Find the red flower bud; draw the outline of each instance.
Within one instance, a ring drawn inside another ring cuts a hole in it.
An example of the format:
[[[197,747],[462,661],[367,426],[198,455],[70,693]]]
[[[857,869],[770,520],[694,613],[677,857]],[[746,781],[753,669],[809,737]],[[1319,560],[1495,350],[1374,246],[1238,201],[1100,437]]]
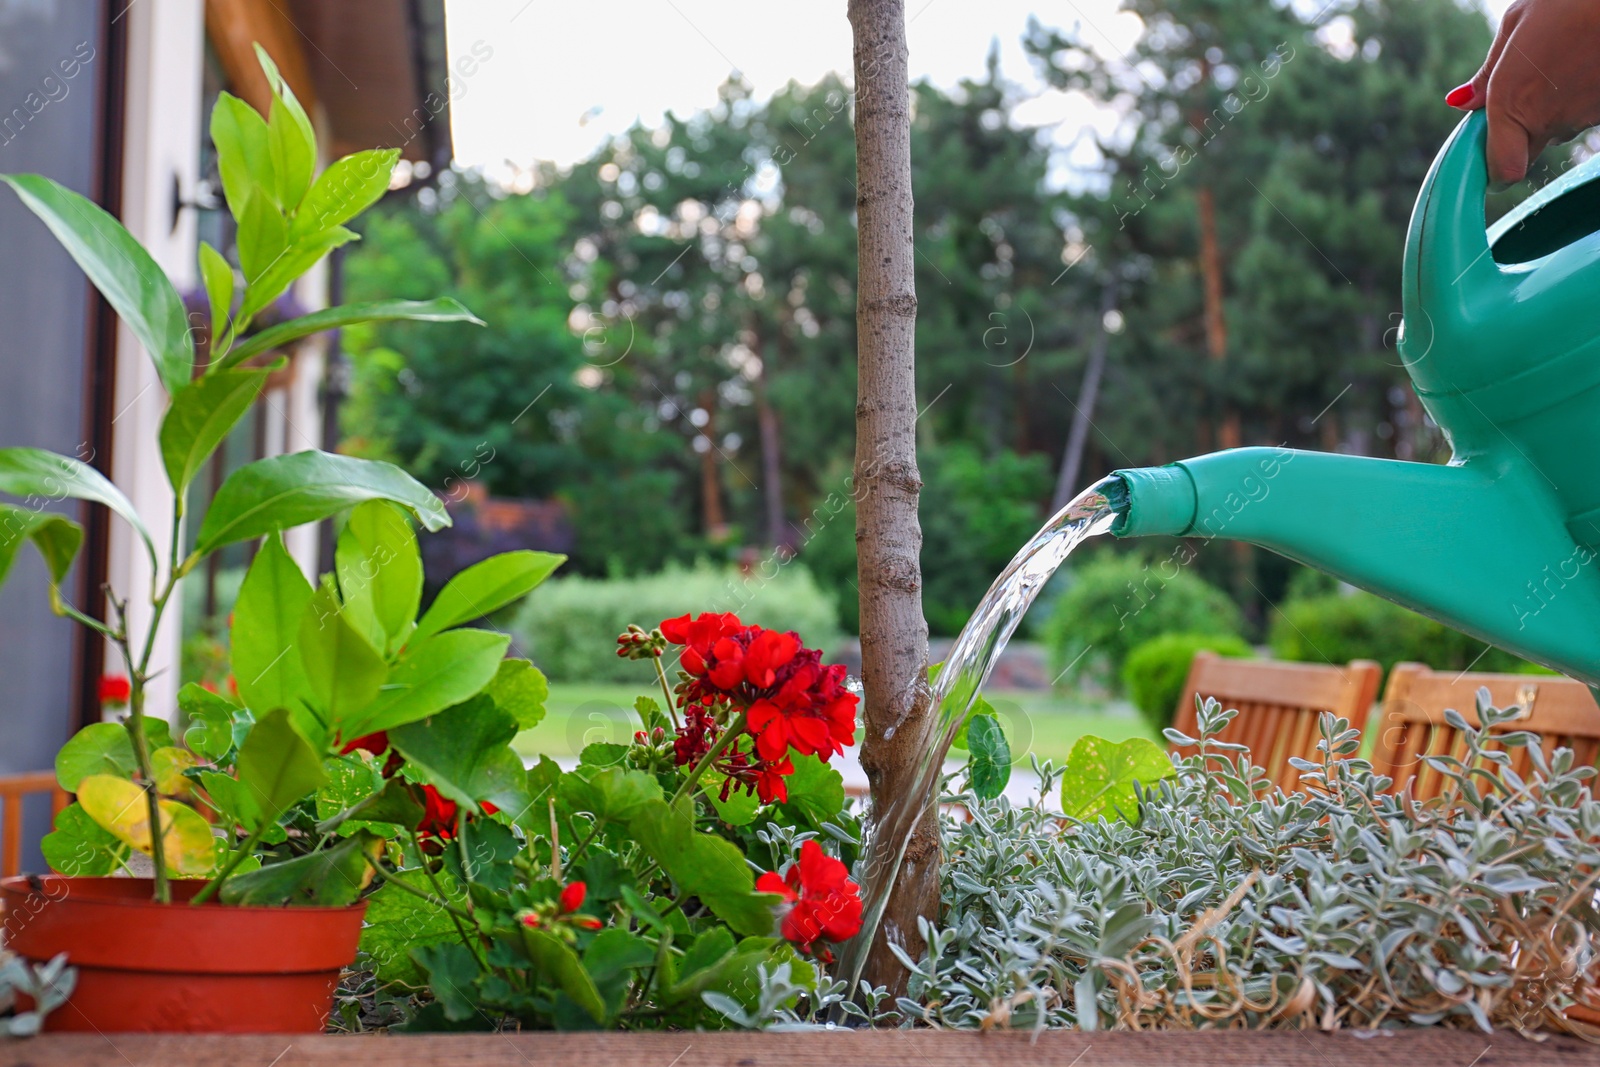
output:
[[[99,684],[99,699],[102,704],[109,707],[120,707],[127,704],[131,696],[131,684],[127,676],[117,675],[108,675],[101,678]]]
[[[578,881],[570,884],[563,888],[559,898],[561,909],[564,913],[577,911],[582,905],[586,896],[586,882]]]

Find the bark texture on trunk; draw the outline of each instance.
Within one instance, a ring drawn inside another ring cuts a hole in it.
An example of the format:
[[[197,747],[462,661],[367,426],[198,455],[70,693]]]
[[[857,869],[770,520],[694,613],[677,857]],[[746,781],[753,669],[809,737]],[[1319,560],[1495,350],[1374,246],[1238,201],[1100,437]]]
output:
[[[857,504],[858,570],[865,715],[862,762],[870,783],[876,831],[890,841],[911,837],[865,968],[864,978],[899,993],[907,975],[886,945],[891,937],[914,959],[924,951],[916,919],[935,916],[938,902],[939,843],[932,796],[911,797],[918,758],[928,743],[927,626],[922,612],[918,504],[921,482],[916,457],[914,334],[916,310],[910,141],[910,100],[903,0],[849,0],[848,15],[853,30],[856,103],[858,242],[858,393],[854,481]]]
[[[784,515],[784,491],[782,481],[781,436],[778,415],[771,402],[768,386],[768,354],[759,325],[752,325],[750,332],[752,349],[758,359],[761,369],[754,383],[762,463],[762,490],[768,534],[771,545],[777,549],[792,549],[792,538]]]
[[[707,389],[700,396],[700,407],[707,413],[707,420],[703,426],[699,427],[700,433],[707,441],[707,447],[700,451],[702,518],[705,534],[709,539],[717,540],[726,535],[727,525],[722,505],[720,467],[719,463],[720,455],[716,445],[716,393]]]

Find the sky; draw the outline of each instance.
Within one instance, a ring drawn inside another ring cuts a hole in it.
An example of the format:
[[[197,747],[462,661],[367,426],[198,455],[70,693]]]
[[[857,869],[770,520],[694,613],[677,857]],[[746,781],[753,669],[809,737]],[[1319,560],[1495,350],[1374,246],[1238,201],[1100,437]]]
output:
[[[843,0],[446,0],[447,36],[452,65],[452,122],[457,162],[508,175],[539,160],[570,166],[637,121],[653,126],[670,110],[685,115],[715,104],[717,86],[738,71],[763,99],[791,80],[812,84],[829,72],[851,70],[851,37]],[[1139,29],[1135,17],[1117,12],[1118,0],[906,0],[911,75],[950,89],[963,78],[981,78],[991,44],[998,44],[1002,75],[1019,86],[1018,122],[1047,127],[1056,144],[1068,150],[1086,125],[1108,120],[1091,101],[1046,89],[1035,76],[1020,41],[1031,15],[1047,26],[1066,28],[1081,24],[1086,41],[1114,55],[1127,49]],[[1486,0],[1495,19],[1512,0]]]

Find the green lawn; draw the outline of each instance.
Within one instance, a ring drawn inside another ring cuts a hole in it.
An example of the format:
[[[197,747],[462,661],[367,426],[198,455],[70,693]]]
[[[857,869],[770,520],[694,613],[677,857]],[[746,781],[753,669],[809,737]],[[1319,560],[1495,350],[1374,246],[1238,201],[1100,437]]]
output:
[[[1091,733],[1117,742],[1133,737],[1154,737],[1143,722],[1127,705],[1090,701],[1073,694],[1033,691],[997,691],[986,694],[999,714],[1015,756],[1024,763],[1030,751],[1062,762],[1078,737]],[[516,747],[526,755],[546,754],[556,758],[576,756],[585,745],[596,742],[629,743],[639,723],[631,707],[636,696],[650,692],[634,686],[599,684],[551,684],[545,721],[517,738]]]

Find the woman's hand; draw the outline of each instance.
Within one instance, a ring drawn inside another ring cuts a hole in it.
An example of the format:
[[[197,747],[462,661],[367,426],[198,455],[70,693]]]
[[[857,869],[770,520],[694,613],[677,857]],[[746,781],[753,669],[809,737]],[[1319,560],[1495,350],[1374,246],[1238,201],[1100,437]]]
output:
[[[1446,103],[1464,110],[1487,109],[1488,125],[1487,163],[1490,179],[1499,183],[1522,180],[1530,163],[1551,141],[1565,141],[1600,121],[1600,3],[1596,0],[1518,0],[1506,12],[1484,64],[1472,80],[1449,93]]]

